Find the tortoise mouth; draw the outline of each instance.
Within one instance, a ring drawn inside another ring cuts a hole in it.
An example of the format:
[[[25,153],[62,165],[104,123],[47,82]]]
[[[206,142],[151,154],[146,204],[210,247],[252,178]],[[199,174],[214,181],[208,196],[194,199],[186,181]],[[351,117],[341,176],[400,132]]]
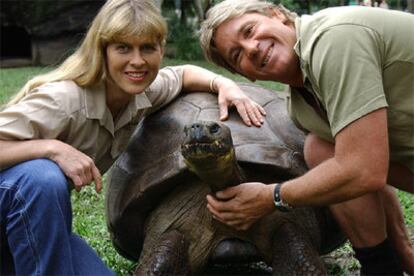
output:
[[[231,147],[228,146],[228,144],[222,141],[216,141],[209,142],[191,142],[182,144],[181,148],[182,154],[186,159],[202,159],[206,158],[211,159],[218,158],[231,152]]]
[[[226,125],[211,121],[198,121],[184,127],[185,137],[181,145],[181,152],[183,156],[187,161],[192,162],[202,163],[206,165],[206,162],[217,160],[232,152],[233,146],[230,130]]]

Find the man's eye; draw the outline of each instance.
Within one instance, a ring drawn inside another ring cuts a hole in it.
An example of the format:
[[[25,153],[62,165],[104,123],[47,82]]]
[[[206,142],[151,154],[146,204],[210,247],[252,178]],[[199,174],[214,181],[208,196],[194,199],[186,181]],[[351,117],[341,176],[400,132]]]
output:
[[[249,25],[245,30],[244,33],[245,37],[246,37],[250,36],[251,32],[252,34],[253,26]]]
[[[232,59],[232,60],[235,65],[238,61],[240,55],[240,51],[237,51],[233,54]]]

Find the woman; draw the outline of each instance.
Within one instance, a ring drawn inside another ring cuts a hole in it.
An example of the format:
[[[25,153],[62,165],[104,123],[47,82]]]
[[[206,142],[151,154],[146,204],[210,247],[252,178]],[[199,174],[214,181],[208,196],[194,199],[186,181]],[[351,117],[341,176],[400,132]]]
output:
[[[235,105],[246,124],[260,126],[264,112],[260,106],[246,97],[232,81],[195,66],[188,65],[163,69],[159,71],[167,29],[165,21],[150,0],[109,0],[98,13],[79,48],[74,54],[67,58],[63,64],[52,72],[37,77],[28,82],[12,101],[0,113],[0,217],[1,239],[0,274],[66,274],[101,275],[112,274],[90,247],[71,230],[72,222],[69,183],[78,191],[94,180],[98,193],[102,186],[101,174],[105,172],[124,148],[133,130],[142,118],[171,101],[181,90],[217,92],[221,110],[221,119],[226,119],[228,105]]]

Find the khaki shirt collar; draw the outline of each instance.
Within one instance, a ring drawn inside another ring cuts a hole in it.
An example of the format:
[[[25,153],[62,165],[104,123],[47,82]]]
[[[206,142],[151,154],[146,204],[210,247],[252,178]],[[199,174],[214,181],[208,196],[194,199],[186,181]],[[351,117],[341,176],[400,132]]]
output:
[[[295,26],[297,41],[294,46],[294,50],[297,55],[299,59],[302,75],[302,79],[304,86],[308,91],[312,92],[313,90],[310,79],[310,66],[308,62],[307,56],[309,56],[309,51],[305,50],[305,45],[303,45],[303,36],[305,32],[304,29],[309,16],[304,14],[302,17],[296,17],[295,22]],[[292,89],[291,87],[291,91],[299,89]]]
[[[140,110],[146,109],[150,107],[152,107],[152,105],[145,92],[137,95],[136,95],[126,108],[120,115],[119,120],[117,120],[115,127],[115,131],[121,128],[133,120],[137,115]]]
[[[96,119],[100,121],[100,125],[104,126],[114,137],[114,132],[129,123],[137,114],[139,110],[145,109],[152,106],[152,105],[145,92],[140,94],[136,95],[133,99],[119,116],[119,120],[114,125],[114,120],[110,111],[107,106],[106,101],[106,92],[104,84],[100,84],[91,88],[85,88],[84,100],[86,115],[87,119]]]
[[[295,28],[297,41],[295,45],[294,46],[294,50],[297,55],[299,59],[301,71],[302,71],[303,83],[306,83],[307,78],[308,74],[307,70],[307,64],[303,58],[302,54],[301,43],[302,40],[301,35],[301,19],[300,17],[296,17],[295,22]]]
[[[95,119],[99,120],[100,124],[105,127],[109,130],[113,129],[113,119],[111,114],[107,107],[106,102],[105,88],[103,84],[100,84],[96,86],[89,88],[85,88],[84,99],[85,111],[87,119]],[[109,131],[112,133],[114,131]]]

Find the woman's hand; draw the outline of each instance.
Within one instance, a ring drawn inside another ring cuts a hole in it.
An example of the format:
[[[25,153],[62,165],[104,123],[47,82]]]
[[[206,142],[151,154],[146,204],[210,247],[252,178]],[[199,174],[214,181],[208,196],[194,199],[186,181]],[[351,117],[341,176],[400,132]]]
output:
[[[100,192],[102,188],[102,178],[98,168],[95,166],[94,162],[90,157],[71,146],[58,140],[49,140],[50,144],[50,153],[48,157],[50,159],[57,163],[67,177],[71,179],[74,185],[75,190],[79,192],[84,186],[89,185],[93,181],[95,181],[95,188],[97,192]]]
[[[240,89],[236,83],[229,79],[220,76],[215,78],[213,82],[212,87],[218,91],[218,100],[220,112],[220,120],[226,120],[228,117],[228,107],[235,106],[244,123],[249,126],[254,125],[259,127],[263,124],[266,113],[262,106],[257,103],[246,96],[244,92]]]
[[[183,91],[190,92],[208,91],[212,93],[218,93],[218,100],[220,112],[220,120],[226,120],[228,116],[228,107],[235,106],[243,121],[246,125],[250,126],[253,124],[259,128],[264,121],[265,111],[259,104],[247,97],[235,82],[227,78],[200,67],[186,64],[181,66],[183,69]]]

